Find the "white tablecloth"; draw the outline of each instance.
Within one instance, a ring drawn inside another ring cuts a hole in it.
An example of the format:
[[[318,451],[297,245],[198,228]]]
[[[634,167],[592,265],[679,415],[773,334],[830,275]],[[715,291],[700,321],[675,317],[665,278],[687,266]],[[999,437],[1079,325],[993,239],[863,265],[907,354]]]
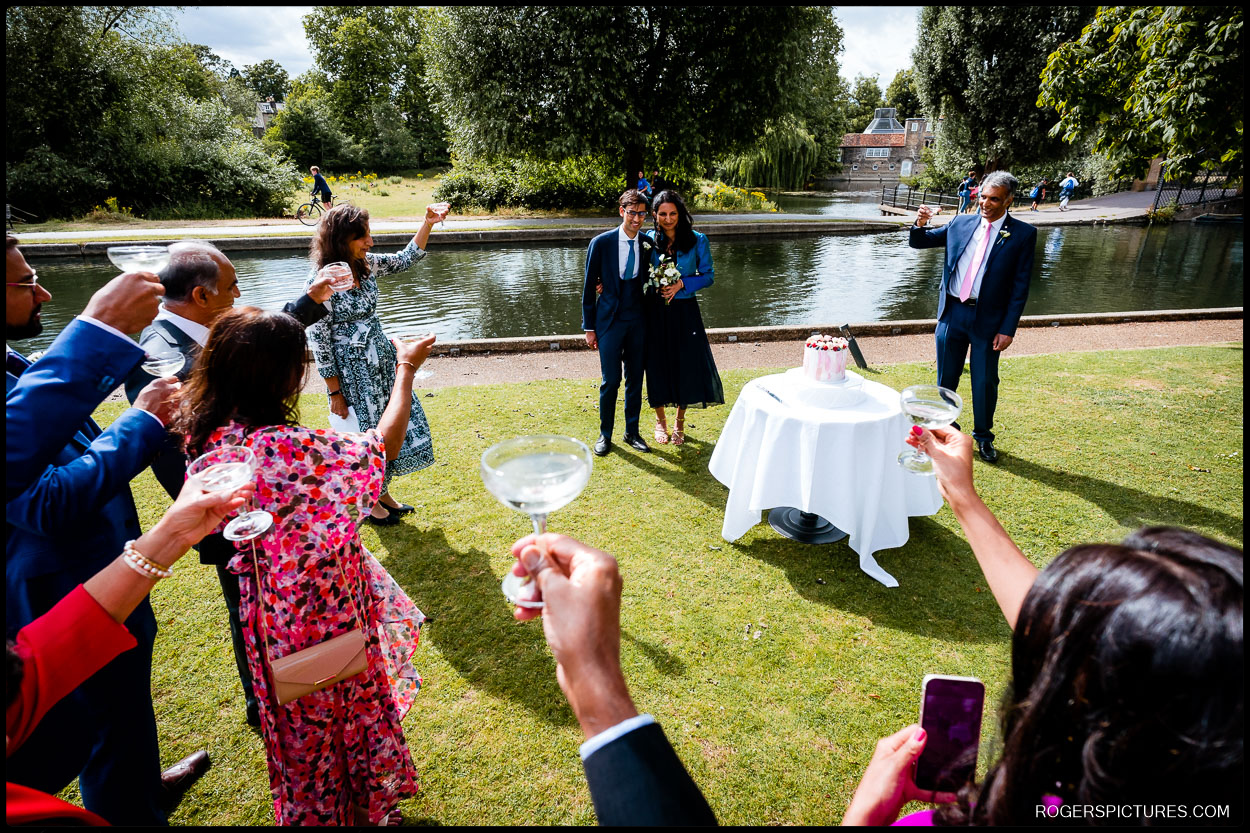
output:
[[[809,381],[797,370],[756,379],[746,385],[732,409],[708,466],[712,476],[730,488],[721,535],[729,542],[737,539],[762,520],[760,512],[777,507],[792,507],[821,516],[849,534],[848,545],[859,555],[861,570],[889,587],[899,586],[897,581],[872,558],[876,551],[902,546],[909,538],[908,516],[934,515],[943,504],[934,478],[908,472],[897,463],[897,455],[908,447],[904,440],[912,424],[901,412],[898,391],[848,371],[851,382],[862,382],[858,403],[838,404],[855,395]]]

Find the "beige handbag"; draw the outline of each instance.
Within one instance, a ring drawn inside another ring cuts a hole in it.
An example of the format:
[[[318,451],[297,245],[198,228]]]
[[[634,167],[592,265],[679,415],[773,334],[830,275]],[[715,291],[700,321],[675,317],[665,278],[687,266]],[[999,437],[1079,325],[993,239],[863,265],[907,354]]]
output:
[[[260,613],[260,637],[271,670],[273,689],[279,705],[284,705],[298,698],[320,690],[365,671],[367,666],[366,636],[357,611],[357,628],[318,644],[295,652],[275,660],[269,654],[263,626],[264,615],[263,608]],[[256,576],[258,600],[262,597],[258,561],[254,554],[254,569]]]

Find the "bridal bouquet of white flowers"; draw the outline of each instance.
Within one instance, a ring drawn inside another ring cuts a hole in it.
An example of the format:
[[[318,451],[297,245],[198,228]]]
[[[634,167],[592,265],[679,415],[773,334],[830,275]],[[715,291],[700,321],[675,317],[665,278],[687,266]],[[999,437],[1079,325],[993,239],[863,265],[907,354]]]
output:
[[[661,255],[658,266],[651,271],[646,286],[657,290],[674,285],[682,278],[681,272],[670,255]],[[671,299],[665,299],[665,305],[669,303]]]

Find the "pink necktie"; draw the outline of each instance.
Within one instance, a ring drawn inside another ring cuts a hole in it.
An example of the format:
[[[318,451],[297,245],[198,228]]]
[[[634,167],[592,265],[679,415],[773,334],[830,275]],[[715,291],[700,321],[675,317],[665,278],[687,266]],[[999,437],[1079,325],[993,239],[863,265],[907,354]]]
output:
[[[971,289],[976,275],[987,250],[991,236],[992,224],[987,223],[984,239],[967,272],[964,277],[961,287],[959,298],[961,302],[967,301],[970,296]]]

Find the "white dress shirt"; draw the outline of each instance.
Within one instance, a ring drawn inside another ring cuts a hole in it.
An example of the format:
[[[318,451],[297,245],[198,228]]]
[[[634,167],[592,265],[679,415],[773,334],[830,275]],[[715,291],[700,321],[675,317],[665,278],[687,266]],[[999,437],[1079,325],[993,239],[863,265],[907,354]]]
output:
[[[618,229],[618,267],[620,271],[619,277],[623,280],[632,279],[638,275],[643,255],[641,244],[643,237],[640,232],[631,238],[626,234],[623,223]],[[624,274],[629,248],[631,241],[634,247],[634,255],[635,259],[633,273],[629,275]]]
[[[600,748],[630,732],[642,727],[656,722],[650,714],[639,714],[601,732],[584,742],[579,749],[581,759],[584,761]]]
[[[155,319],[168,321],[198,343],[202,348],[206,345],[209,329],[203,325],[172,312],[162,304]]]
[[[948,284],[948,292],[958,298],[961,294],[963,279],[982,245],[986,231],[987,222],[984,218],[980,218],[978,225],[971,239],[961,255],[957,265],[956,273]],[[989,224],[992,228],[990,241],[974,278],[969,300],[975,300],[979,295],[990,253],[998,241],[998,235],[1008,215],[1005,211],[1001,217]]]

